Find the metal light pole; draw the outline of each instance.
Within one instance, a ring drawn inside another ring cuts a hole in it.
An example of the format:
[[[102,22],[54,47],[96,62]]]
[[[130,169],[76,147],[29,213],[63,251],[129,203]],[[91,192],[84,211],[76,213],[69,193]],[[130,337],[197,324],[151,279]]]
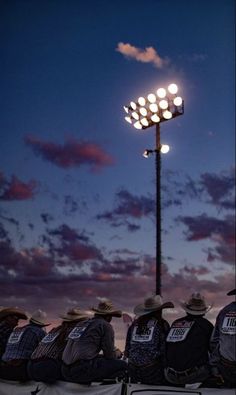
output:
[[[155,158],[156,172],[156,294],[161,296],[161,265],[162,261],[161,248],[161,154],[160,131],[160,125],[159,122],[156,126],[156,154]]]
[[[154,150],[146,149],[143,155],[144,157],[148,158],[150,154],[155,153],[156,188],[156,285],[156,294],[161,295],[162,286],[161,279],[161,266],[162,262],[161,239],[161,178],[161,152],[165,153],[169,151],[169,147],[166,145],[162,145],[160,139],[160,123],[176,117],[184,113],[184,104],[182,98],[176,95],[178,90],[177,84],[170,84],[167,89],[159,88],[156,92],[156,94],[152,93],[146,96],[148,98],[140,97],[138,98],[137,102],[131,101],[129,105],[124,107],[126,114],[125,120],[137,129],[143,130],[155,125],[156,131],[156,146]]]

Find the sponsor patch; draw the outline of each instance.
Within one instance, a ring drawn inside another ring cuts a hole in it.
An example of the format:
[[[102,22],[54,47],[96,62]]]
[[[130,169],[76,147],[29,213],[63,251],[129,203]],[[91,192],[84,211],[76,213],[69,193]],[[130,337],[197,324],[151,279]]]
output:
[[[20,340],[25,330],[26,329],[18,329],[14,331],[13,331],[10,336],[8,340],[8,344],[15,344],[19,343]]]
[[[156,322],[152,320],[153,321],[149,321],[147,325],[140,326],[136,325],[133,330],[132,335],[131,341],[138,342],[150,342],[152,339],[155,326]]]
[[[172,325],[167,337],[166,341],[169,342],[180,342],[186,339],[187,336],[190,330],[194,323],[194,321],[180,321],[182,322],[177,322]]]
[[[236,335],[236,312],[234,311],[226,313],[226,314],[224,318],[222,326],[221,331],[223,334],[234,335]]]

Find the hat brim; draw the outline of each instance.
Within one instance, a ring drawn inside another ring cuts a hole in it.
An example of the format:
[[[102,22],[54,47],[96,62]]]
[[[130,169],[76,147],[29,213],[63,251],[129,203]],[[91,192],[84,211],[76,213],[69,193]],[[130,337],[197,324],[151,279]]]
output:
[[[232,290],[227,293],[228,296],[235,295],[236,295],[236,288]]]
[[[122,315],[122,311],[118,310],[106,311],[100,310],[96,308],[92,307],[91,310],[92,311],[96,313],[98,315],[105,316],[107,315],[120,318]]]
[[[18,309],[10,308],[3,308],[0,312],[0,321],[8,316],[16,316],[20,319],[27,320],[28,318],[26,314],[22,311],[16,310]]]
[[[90,318],[86,315],[70,315],[72,316],[66,315],[59,315],[59,319],[60,318],[64,321],[69,322],[78,321],[83,319]]]
[[[48,326],[52,324],[50,323],[44,323],[40,321],[38,321],[34,319],[30,319],[30,323],[33,323],[43,327],[44,326]]]
[[[145,303],[140,304],[135,307],[133,311],[136,316],[140,316],[149,314],[153,312],[169,308],[174,308],[174,304],[171,302],[166,302],[162,304],[162,305],[151,308],[146,308],[144,304]]]
[[[179,303],[180,305],[183,309],[184,310],[188,313],[192,315],[205,315],[212,307],[212,305],[209,305],[204,308],[205,309],[199,310],[194,310],[189,308],[189,306],[187,306],[185,302],[181,302]]]

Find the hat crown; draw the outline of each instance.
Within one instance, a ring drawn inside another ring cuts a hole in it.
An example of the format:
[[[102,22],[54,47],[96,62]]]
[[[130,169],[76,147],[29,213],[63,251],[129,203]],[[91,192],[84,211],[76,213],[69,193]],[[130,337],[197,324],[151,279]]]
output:
[[[112,311],[114,307],[112,302],[109,300],[102,300],[104,301],[100,301],[98,305],[98,310],[106,312],[106,311],[108,312]]]
[[[161,306],[163,303],[162,299],[160,295],[154,295],[156,296],[149,297],[144,301],[144,305],[146,309],[153,309],[153,308]]]
[[[32,321],[40,324],[45,325],[46,323],[47,314],[43,311],[39,309],[35,311],[32,315],[30,319],[30,321]]]
[[[122,311],[115,308],[114,307],[113,303],[108,299],[104,298],[100,298],[100,301],[97,308],[94,307],[90,309],[93,311],[97,314],[106,315],[111,315],[115,317],[121,317],[122,315]]]
[[[63,314],[62,314],[58,316],[64,320],[62,321],[73,321],[80,320],[80,319],[88,317],[86,313],[83,311],[78,308],[80,307],[75,307],[77,308],[70,308]]]

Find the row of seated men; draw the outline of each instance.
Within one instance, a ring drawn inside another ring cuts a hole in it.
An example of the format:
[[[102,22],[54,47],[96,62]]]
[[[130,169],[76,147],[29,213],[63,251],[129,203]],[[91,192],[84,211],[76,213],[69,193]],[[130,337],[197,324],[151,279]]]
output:
[[[114,307],[111,301],[107,299],[101,299],[97,307],[91,309],[94,314],[92,318],[78,308],[69,310],[61,316],[61,324],[46,333],[45,329],[49,324],[46,314],[39,309],[31,316],[27,325],[23,326],[17,326],[19,319],[24,320],[28,319],[25,312],[17,308],[1,308],[0,313],[0,378],[23,382],[29,380],[39,381],[51,384],[58,380],[63,380],[83,384],[115,378],[153,385],[168,385],[181,386],[197,383],[203,387],[236,387],[236,350],[235,346],[236,332],[236,302],[232,301],[220,311],[216,319],[215,326],[204,317],[212,306],[206,304],[204,297],[199,293],[195,293],[185,302],[179,302],[185,312],[184,316],[174,321],[171,326],[162,316],[162,310],[174,308],[173,302],[164,302],[159,295],[147,298],[134,308],[135,318],[129,328],[127,334],[124,355],[119,349],[115,348],[114,331],[111,323],[112,317],[122,317],[122,312]],[[236,295],[235,288],[226,295]]]

